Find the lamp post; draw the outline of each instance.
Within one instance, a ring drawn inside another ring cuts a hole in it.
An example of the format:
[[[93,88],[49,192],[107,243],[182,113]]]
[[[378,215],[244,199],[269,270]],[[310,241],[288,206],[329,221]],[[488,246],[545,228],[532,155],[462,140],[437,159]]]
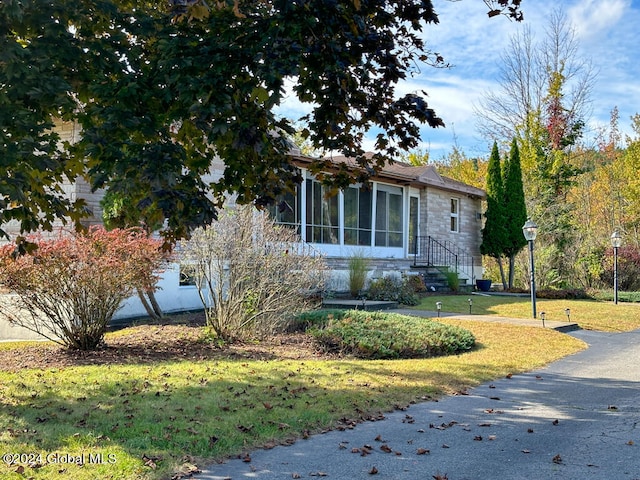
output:
[[[470,297],[468,300],[469,309],[469,313],[471,316],[472,310],[473,301]]]
[[[438,317],[440,317],[440,313],[442,308],[442,302],[436,302],[437,314]]]
[[[622,236],[616,229],[611,236],[611,243],[613,247],[614,251],[614,304],[618,304],[618,249],[622,244]]]
[[[536,310],[535,276],[534,267],[534,242],[536,238],[538,226],[530,219],[528,219],[522,228],[525,239],[528,241],[530,258],[530,289],[531,293],[532,315],[534,319],[537,317]]]
[[[570,322],[570,308],[565,308],[565,314],[567,317],[567,321]]]

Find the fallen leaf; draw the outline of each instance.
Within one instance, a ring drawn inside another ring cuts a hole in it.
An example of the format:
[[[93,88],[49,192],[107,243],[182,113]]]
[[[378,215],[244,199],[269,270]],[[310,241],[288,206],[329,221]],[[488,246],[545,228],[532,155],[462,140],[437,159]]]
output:
[[[608,408],[608,410],[618,410],[618,407],[614,405],[609,405]]]
[[[242,461],[246,463],[250,463],[251,462],[251,458],[249,454],[246,454],[242,459]]]
[[[292,478],[295,479],[300,479],[301,477],[301,475],[295,472],[293,473],[292,474]]]
[[[553,425],[557,425],[559,424],[559,420],[557,419],[552,422]]]
[[[380,435],[379,435],[373,440],[380,442],[384,441],[382,440],[382,436]]]
[[[418,455],[422,455],[429,454],[431,450],[423,448],[419,448],[416,453]]]
[[[374,466],[370,469],[369,474],[374,475],[378,473],[378,469]]]
[[[475,436],[474,439],[474,441],[482,441],[483,439],[483,437],[481,436]]]
[[[388,445],[384,444],[379,448],[384,452],[387,453],[391,453],[392,451],[392,450]]]
[[[506,375],[507,380],[508,379],[511,379],[513,375],[513,374],[510,373]]]
[[[528,454],[531,453],[530,450],[524,449],[523,448],[522,453]]]
[[[554,464],[560,464],[562,463],[562,459],[560,455],[558,454],[554,456],[552,460]]]
[[[634,445],[634,441],[632,440],[631,440],[627,442],[627,445],[631,446]]]
[[[533,433],[535,431],[531,428],[528,428],[527,432],[529,433]]]

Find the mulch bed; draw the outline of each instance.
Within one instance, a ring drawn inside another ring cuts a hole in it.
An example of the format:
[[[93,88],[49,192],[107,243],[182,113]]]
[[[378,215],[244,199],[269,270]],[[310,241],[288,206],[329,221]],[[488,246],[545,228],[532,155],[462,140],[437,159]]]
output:
[[[70,350],[62,346],[48,342],[37,344],[21,345],[11,349],[0,349],[0,371],[14,372],[28,368],[52,369],[86,365],[134,364],[184,360],[195,361],[215,359],[236,359],[259,360],[284,359],[311,359],[330,358],[319,350],[310,336],[302,333],[279,335],[259,342],[241,343],[220,346],[215,342],[206,340],[203,335],[202,318],[195,314],[190,316],[181,316],[178,324],[141,325],[127,328],[107,337],[106,344],[94,351],[84,351]]]

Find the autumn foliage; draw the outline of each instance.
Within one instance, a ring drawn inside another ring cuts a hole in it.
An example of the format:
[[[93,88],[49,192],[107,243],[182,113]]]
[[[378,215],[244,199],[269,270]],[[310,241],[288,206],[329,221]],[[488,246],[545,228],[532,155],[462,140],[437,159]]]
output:
[[[37,247],[29,254],[17,254],[16,244],[7,244],[0,248],[0,285],[14,295],[3,296],[3,307],[0,311],[12,324],[24,327],[49,339],[73,349],[87,350],[94,349],[102,342],[108,324],[123,302],[139,289],[146,290],[153,289],[158,278],[157,274],[167,256],[160,248],[161,242],[150,238],[143,230],[135,228],[107,231],[102,227],[92,227],[87,232],[70,234],[62,232],[55,238],[47,239],[38,234],[27,238]]]
[[[326,266],[323,258],[315,251],[301,242],[297,233],[289,228],[276,225],[269,217],[250,206],[238,206],[222,212],[217,222],[208,227],[195,230],[190,240],[180,245],[180,257],[183,271],[192,277],[204,306],[207,323],[215,335],[221,339],[227,341],[266,337],[286,330],[296,314],[318,306],[318,293],[323,290]]]

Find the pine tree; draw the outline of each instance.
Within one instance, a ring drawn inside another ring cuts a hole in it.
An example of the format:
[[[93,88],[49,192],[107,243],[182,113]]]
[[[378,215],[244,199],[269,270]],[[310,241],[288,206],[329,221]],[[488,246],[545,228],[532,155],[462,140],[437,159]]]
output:
[[[528,244],[522,232],[522,227],[527,219],[527,212],[525,200],[519,150],[516,138],[514,138],[511,145],[509,160],[503,165],[504,177],[504,208],[506,236],[506,242],[504,253],[509,259],[509,270],[508,287],[513,288],[515,257],[523,247]]]
[[[500,268],[503,285],[507,284],[506,283],[501,259],[507,245],[507,230],[505,224],[505,218],[504,189],[500,159],[500,155],[495,141],[489,161],[487,176],[486,190],[487,194],[487,208],[485,212],[485,224],[482,230],[482,243],[480,247],[482,255],[487,255],[496,259]]]

